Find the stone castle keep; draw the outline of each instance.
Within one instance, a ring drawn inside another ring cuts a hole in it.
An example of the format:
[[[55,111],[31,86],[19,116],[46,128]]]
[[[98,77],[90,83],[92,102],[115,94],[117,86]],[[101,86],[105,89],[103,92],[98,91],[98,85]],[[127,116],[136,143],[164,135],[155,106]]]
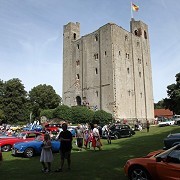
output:
[[[71,22],[64,26],[63,43],[63,104],[70,106],[85,105],[93,109],[104,110],[113,114],[116,119],[137,120],[145,121],[146,119],[151,120],[154,118],[154,106],[152,84],[152,79],[149,38],[147,25],[141,21],[136,21],[131,18],[130,27],[130,32],[113,23],[109,23],[101,27],[97,30],[91,33],[81,37],[80,34],[80,23],[73,23]]]

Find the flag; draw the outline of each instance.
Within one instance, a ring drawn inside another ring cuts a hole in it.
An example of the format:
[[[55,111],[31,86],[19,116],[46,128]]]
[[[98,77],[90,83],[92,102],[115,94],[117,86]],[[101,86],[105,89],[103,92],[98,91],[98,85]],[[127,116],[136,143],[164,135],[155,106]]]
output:
[[[139,10],[139,6],[136,5],[132,3],[132,7],[133,11],[137,11],[136,12]]]

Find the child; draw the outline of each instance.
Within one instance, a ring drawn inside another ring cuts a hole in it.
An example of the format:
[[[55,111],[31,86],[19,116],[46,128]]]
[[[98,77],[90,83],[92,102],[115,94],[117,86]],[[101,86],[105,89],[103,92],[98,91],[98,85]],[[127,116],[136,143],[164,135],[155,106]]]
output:
[[[51,163],[53,160],[53,156],[51,148],[51,143],[50,136],[49,134],[45,134],[44,136],[44,140],[42,145],[42,149],[40,159],[41,164],[42,162],[42,172],[50,172],[51,170]],[[47,167],[46,165],[47,162]]]

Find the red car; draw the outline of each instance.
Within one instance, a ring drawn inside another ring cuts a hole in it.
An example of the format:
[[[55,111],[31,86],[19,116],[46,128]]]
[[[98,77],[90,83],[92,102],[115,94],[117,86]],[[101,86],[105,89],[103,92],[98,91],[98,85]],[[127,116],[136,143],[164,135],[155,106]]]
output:
[[[45,127],[45,131],[52,132],[59,132],[59,128],[61,127],[61,124],[46,124]]]
[[[11,150],[12,147],[15,143],[27,141],[31,141],[35,139],[35,137],[38,137],[36,136],[41,135],[41,133],[32,131],[25,131],[27,132],[22,132],[16,137],[12,138],[12,137],[10,138],[0,139],[0,144],[2,152],[6,152]]]
[[[180,144],[179,144],[165,151],[161,150],[149,153],[146,157],[138,158],[131,159],[127,161],[124,167],[125,175],[131,180],[136,180],[140,179],[147,180],[180,180]]]

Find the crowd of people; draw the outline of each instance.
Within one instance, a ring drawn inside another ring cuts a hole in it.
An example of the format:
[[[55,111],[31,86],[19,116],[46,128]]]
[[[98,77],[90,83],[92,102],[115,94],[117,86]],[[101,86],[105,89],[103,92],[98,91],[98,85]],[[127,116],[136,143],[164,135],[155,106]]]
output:
[[[94,124],[93,129],[92,127],[84,126],[80,124],[78,124],[76,128],[75,138],[76,144],[78,148],[78,152],[81,152],[83,148],[86,149],[91,149],[91,146],[95,152],[96,148],[100,149],[98,150],[102,150],[102,144],[97,124]],[[60,151],[60,164],[59,168],[56,169],[55,172],[62,172],[65,160],[66,158],[68,166],[68,170],[72,169],[71,168],[71,154],[73,139],[72,133],[69,131],[67,127],[68,127],[67,123],[63,123],[62,126],[62,131],[58,134],[57,139],[61,142]],[[51,148],[51,138],[49,133],[48,133],[46,134],[45,134],[41,153],[40,160],[40,161],[42,165],[42,172],[46,173],[51,172],[51,164],[53,160],[53,156]]]

